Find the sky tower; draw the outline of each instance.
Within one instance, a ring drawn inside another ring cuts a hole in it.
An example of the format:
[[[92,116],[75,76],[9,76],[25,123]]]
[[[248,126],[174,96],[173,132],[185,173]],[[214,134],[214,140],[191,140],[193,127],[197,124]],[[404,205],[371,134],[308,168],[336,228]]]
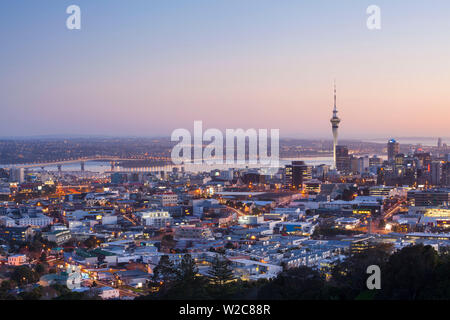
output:
[[[339,119],[337,115],[336,96],[336,85],[334,82],[334,105],[333,116],[330,121],[332,125],[333,141],[333,169],[336,169],[336,148],[338,141],[338,128],[341,120]]]

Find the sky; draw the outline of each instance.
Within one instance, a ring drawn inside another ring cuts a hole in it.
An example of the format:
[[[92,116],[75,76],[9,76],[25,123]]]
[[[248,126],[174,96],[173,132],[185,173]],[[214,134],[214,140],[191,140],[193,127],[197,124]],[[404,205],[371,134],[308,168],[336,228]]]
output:
[[[204,128],[279,129],[282,137],[331,139],[331,119],[333,103],[333,80],[337,82],[340,138],[429,137],[448,136],[448,121],[450,114],[450,1],[446,0],[370,0],[69,0],[1,0],[0,5],[0,113],[1,117],[0,136],[65,135],[155,136],[171,134],[176,128],[186,128],[192,132],[194,120],[202,120]],[[81,30],[67,30],[66,25],[66,8],[73,4],[81,7]],[[369,30],[366,25],[368,6],[373,4],[381,7],[381,30]]]

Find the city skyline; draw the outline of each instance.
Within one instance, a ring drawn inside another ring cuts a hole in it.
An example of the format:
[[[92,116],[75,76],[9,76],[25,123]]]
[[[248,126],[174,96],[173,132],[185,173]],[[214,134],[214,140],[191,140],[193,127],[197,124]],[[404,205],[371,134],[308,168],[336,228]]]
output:
[[[410,136],[445,137],[450,99],[445,84],[450,66],[446,58],[450,50],[444,32],[450,25],[444,10],[450,6],[447,2],[439,1],[432,7],[424,3],[378,1],[382,15],[382,29],[374,31],[366,28],[368,0],[359,3],[323,1],[305,4],[290,0],[281,5],[268,1],[228,2],[178,1],[177,7],[160,1],[137,1],[125,8],[119,1],[97,2],[78,1],[82,11],[82,30],[70,31],[65,28],[66,8],[72,1],[62,1],[56,6],[50,1],[29,4],[28,11],[11,1],[3,3],[3,12],[10,12],[2,21],[6,49],[0,53],[4,72],[0,78],[0,104],[4,118],[10,119],[0,129],[0,136],[72,135],[143,136],[168,136],[174,129],[188,127],[196,120],[202,120],[210,128],[279,128],[281,137],[329,139],[329,109],[333,99],[329,94],[333,78],[338,80],[340,115],[346,120],[340,131],[341,139],[405,137]]]
[[[0,31],[1,35],[0,69],[0,303],[36,301],[134,301],[152,315],[218,319],[232,315],[280,318],[279,312],[298,313],[306,303],[316,315],[327,309],[349,313],[349,302],[376,301],[450,300],[450,135],[448,131],[450,92],[445,84],[450,80],[449,1],[363,0],[170,0],[57,0],[1,1]]]
[[[170,140],[170,135],[121,135],[89,134],[83,135],[75,134],[71,135],[59,134],[50,134],[48,135],[33,135],[11,136],[0,136],[0,140],[7,141],[12,141],[16,140],[20,141],[33,140],[39,141],[64,140],[74,140],[81,139],[85,140],[94,139],[104,139],[108,140],[115,139],[163,139]],[[355,142],[370,143],[374,143],[382,145],[386,144],[391,138],[400,141],[404,145],[416,146],[420,145],[430,147],[438,145],[440,139],[441,143],[450,144],[450,137],[437,136],[435,137],[409,137],[385,136],[387,137],[359,138],[347,138],[339,139],[342,143]],[[290,141],[321,142],[333,142],[333,136],[329,134],[328,137],[324,136],[319,138],[305,138],[290,136],[280,136],[280,140],[285,142]]]

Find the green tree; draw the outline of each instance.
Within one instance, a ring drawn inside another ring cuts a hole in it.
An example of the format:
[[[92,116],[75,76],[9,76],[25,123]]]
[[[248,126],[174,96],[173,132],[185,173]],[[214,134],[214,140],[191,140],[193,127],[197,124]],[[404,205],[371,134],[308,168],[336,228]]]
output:
[[[39,259],[40,262],[45,262],[47,258],[47,256],[45,252],[42,252],[42,253]]]
[[[83,242],[84,246],[89,249],[92,249],[96,247],[97,245],[97,238],[95,236],[91,236]]]
[[[437,252],[430,246],[419,245],[406,247],[391,256],[382,275],[382,289],[379,297],[384,299],[403,300],[431,299],[435,295],[437,284],[441,281],[437,277],[439,271],[440,258]]]
[[[18,295],[24,300],[39,300],[42,296],[42,287],[37,287],[32,290],[27,292],[23,292]]]
[[[23,285],[37,282],[39,278],[39,276],[32,269],[27,266],[18,266],[20,267],[16,267],[12,273],[11,278],[13,280],[19,285]]]
[[[175,278],[179,281],[182,281],[187,283],[190,282],[195,279],[197,272],[198,274],[198,269],[195,261],[190,254],[185,254],[182,259],[177,273],[177,278]]]
[[[175,280],[166,285],[165,284],[159,294],[159,298],[166,299],[172,299],[176,300],[183,299],[211,299],[207,291],[207,282],[205,281],[205,277],[197,275],[198,271],[195,261],[189,254],[185,254],[181,262],[178,267]]]
[[[6,281],[2,281],[0,286],[0,290],[7,291],[13,289],[16,285],[14,281],[10,280],[4,280]]]
[[[296,300],[314,300],[325,299],[329,297],[325,280],[323,276],[319,272],[307,267],[301,266],[303,267],[289,269],[281,273],[273,280],[259,288],[257,295],[257,299],[276,300],[283,300],[287,299]]]
[[[162,279],[165,281],[169,281],[174,280],[177,272],[173,263],[167,255],[163,255],[160,259],[160,260],[157,266],[155,267],[154,272],[153,279],[156,281]]]
[[[56,291],[58,295],[58,296],[66,294],[70,292],[70,290],[67,286],[59,284],[52,284],[50,287]]]
[[[83,292],[73,292],[69,290],[69,292],[67,292],[53,299],[54,300],[96,300],[101,299],[97,296],[92,297]]]
[[[332,293],[338,298],[346,300],[353,300],[360,294],[368,290],[366,284],[368,275],[367,272],[367,267],[371,265],[376,265],[380,267],[384,276],[385,272],[385,266],[389,258],[392,249],[391,245],[380,244],[365,250],[361,252],[350,254],[345,260],[334,265],[331,271],[331,278],[330,283],[333,288]]]
[[[219,256],[216,256],[213,261],[210,269],[208,272],[208,276],[211,282],[212,283],[218,285],[222,285],[231,280],[233,280],[234,276],[233,274],[233,270],[231,266],[231,262],[227,259],[223,258],[219,258]]]
[[[48,266],[42,263],[38,264],[35,268],[35,272],[40,276],[41,276],[46,273],[47,273]]]
[[[0,287],[0,300],[13,300],[17,298],[10,294],[9,295],[8,291],[14,288],[17,285],[11,280],[4,280],[6,281],[2,281]]]
[[[434,291],[433,295],[428,298],[435,300],[450,300],[450,254],[447,249],[439,256],[439,262],[435,269],[434,283]]]

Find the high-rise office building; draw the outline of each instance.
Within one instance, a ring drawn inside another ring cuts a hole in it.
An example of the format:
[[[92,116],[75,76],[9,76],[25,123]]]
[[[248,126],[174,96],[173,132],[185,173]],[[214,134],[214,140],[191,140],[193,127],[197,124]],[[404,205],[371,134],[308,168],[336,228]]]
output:
[[[442,180],[442,185],[446,186],[450,186],[450,162],[444,162],[442,168],[442,175],[441,182]]]
[[[446,206],[450,204],[450,189],[430,189],[426,190],[414,190],[408,191],[407,196],[407,200],[410,201],[413,206]]]
[[[401,167],[405,165],[406,158],[405,154],[401,153],[399,153],[395,155],[393,160],[396,166],[397,167]]]
[[[427,152],[416,152],[414,155],[414,157],[418,159],[419,168],[421,168],[425,171],[430,172],[431,170],[431,162],[432,162],[431,158],[431,154]]]
[[[303,182],[308,176],[308,172],[311,173],[308,170],[308,166],[306,165],[304,161],[293,161],[292,164],[292,179],[293,185],[295,189],[301,189],[303,184]]]
[[[24,168],[11,168],[10,173],[10,181],[13,182],[23,183],[25,181]]]
[[[370,167],[374,167],[381,166],[383,162],[382,158],[380,158],[375,155],[369,159],[369,165]]]
[[[350,156],[350,171],[354,173],[357,173],[358,171],[359,159],[356,157]]]
[[[365,157],[359,157],[358,162],[358,172],[362,174],[368,172],[369,166],[369,157],[367,156],[363,156]]]
[[[441,161],[433,161],[431,164],[431,184],[436,186],[441,184],[443,164]]]
[[[399,152],[399,143],[394,139],[390,139],[392,140],[389,140],[387,145],[388,161],[390,162],[394,161],[395,157]]]
[[[285,185],[289,187],[290,189],[292,186],[292,165],[286,165],[285,168],[284,177],[284,181]]]
[[[341,172],[345,173],[350,171],[351,169],[351,158],[348,152],[348,150],[347,146],[343,146],[339,145],[337,146],[336,147],[336,169],[340,172]]]
[[[304,180],[311,179],[311,167],[307,166],[304,161],[293,161],[291,165],[285,166],[285,184],[292,188],[297,189],[301,189],[303,184]]]
[[[339,125],[341,121],[338,117],[337,115],[336,94],[336,85],[334,85],[334,103],[333,116],[330,120],[331,124],[332,124],[333,142],[333,169],[337,169],[337,151],[336,151],[338,140],[338,131]]]
[[[315,178],[321,179],[328,174],[330,167],[330,166],[324,164],[320,164],[322,165],[315,166],[312,173],[312,177]]]

